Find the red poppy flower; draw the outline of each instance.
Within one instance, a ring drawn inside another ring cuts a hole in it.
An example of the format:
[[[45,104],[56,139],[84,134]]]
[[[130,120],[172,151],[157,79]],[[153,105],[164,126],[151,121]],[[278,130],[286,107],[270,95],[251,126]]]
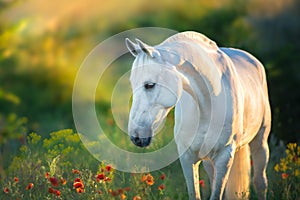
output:
[[[83,193],[84,191],[84,189],[82,188],[76,188],[76,192],[79,193]]]
[[[14,180],[17,184],[19,181],[20,180],[16,177],[14,177]]]
[[[146,182],[146,184],[151,186],[152,185],[154,184],[154,179],[152,175],[150,174],[146,174],[148,175],[143,175],[141,180],[142,182]]]
[[[34,184],[33,183],[29,183],[26,187],[25,189],[28,190],[32,189],[34,186]]]
[[[116,191],[112,191],[114,190],[110,189],[109,192],[112,196],[118,196],[120,194]]]
[[[105,168],[105,170],[109,172],[113,169],[112,166],[108,165],[106,165]]]
[[[124,193],[123,192],[123,188],[122,190],[121,188],[116,191],[120,194]]]
[[[6,187],[3,189],[4,193],[9,193],[9,189]]]
[[[48,188],[48,192],[52,194],[56,193],[55,192],[55,189],[51,188]]]
[[[165,185],[163,184],[162,184],[158,186],[158,190],[164,190],[165,189]]]
[[[53,177],[50,177],[49,180],[51,182],[52,186],[57,187],[59,186],[59,182],[58,182],[57,178]]]
[[[81,182],[74,182],[73,187],[76,188],[82,188],[83,189],[84,188],[84,184]]]
[[[100,180],[104,180],[106,176],[104,175],[106,174],[102,173],[97,175],[96,174],[96,178],[99,183]]]
[[[128,192],[132,189],[129,187],[125,187],[124,190]]]
[[[60,196],[61,194],[62,193],[58,190],[56,190],[55,193],[56,196]]]
[[[161,180],[164,180],[166,177],[165,173],[164,175],[163,173],[160,177]]]
[[[45,173],[45,177],[46,179],[50,178],[50,173],[48,172]]]
[[[204,180],[200,180],[199,183],[201,187],[205,187],[205,183]]]
[[[287,179],[289,176],[290,175],[286,173],[282,173],[281,175],[282,179]]]
[[[78,170],[72,169],[72,173],[75,174],[80,174],[80,171]]]

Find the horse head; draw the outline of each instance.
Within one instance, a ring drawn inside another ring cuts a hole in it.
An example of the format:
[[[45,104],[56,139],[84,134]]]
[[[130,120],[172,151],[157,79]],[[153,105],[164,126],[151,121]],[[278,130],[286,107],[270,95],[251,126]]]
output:
[[[135,57],[132,67],[130,78],[131,85],[133,91],[132,104],[129,117],[128,130],[131,141],[136,145],[140,147],[145,147],[150,144],[155,131],[162,123],[171,109],[175,106],[181,96],[183,88],[182,80],[176,70],[176,66],[167,60],[171,60],[165,57],[166,53],[157,47],[153,47],[146,44],[137,39],[135,43],[126,38],[126,45],[131,54]]]

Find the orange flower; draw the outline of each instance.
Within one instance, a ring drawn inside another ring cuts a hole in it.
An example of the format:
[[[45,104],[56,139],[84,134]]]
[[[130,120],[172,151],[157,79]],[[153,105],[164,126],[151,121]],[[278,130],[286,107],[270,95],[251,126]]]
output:
[[[29,183],[26,187],[25,189],[28,190],[32,189],[34,186],[34,184],[33,183]]]
[[[107,165],[105,166],[105,170],[109,172],[112,171],[113,168],[111,167],[113,166]]]
[[[82,188],[83,189],[84,188],[84,184],[81,182],[74,182],[73,187],[76,188]]]
[[[148,175],[143,175],[141,180],[142,182],[146,182],[146,184],[151,186],[152,185],[154,184],[154,179],[152,175],[150,174],[146,174]]]
[[[134,196],[133,199],[134,200],[142,200],[142,198],[141,197],[137,195],[138,196]]]
[[[3,190],[5,194],[6,192],[6,194],[9,193],[9,190],[6,186]]]
[[[60,181],[62,185],[66,185],[66,181],[67,183],[66,178],[65,180],[62,176],[60,179]]]
[[[83,193],[84,191],[84,189],[82,188],[76,188],[76,192],[79,193]]]
[[[58,182],[57,178],[53,177],[50,177],[49,180],[51,182],[52,186],[57,187],[59,186],[59,182]]]
[[[199,183],[201,187],[205,187],[205,183],[204,180],[201,179],[199,182]]]
[[[165,186],[166,185],[162,184],[158,186],[158,190],[162,190],[161,191],[165,189]]]
[[[126,195],[122,193],[120,196],[121,200],[125,200],[127,196]]]
[[[80,171],[78,170],[72,169],[72,173],[75,174],[80,174]]]
[[[161,180],[164,180],[166,176],[165,174],[162,174],[160,177]]]
[[[17,184],[19,181],[20,180],[16,177],[14,177],[14,180]]]
[[[56,190],[55,193],[56,196],[60,196],[61,194],[62,193],[58,190]]]
[[[281,175],[282,179],[287,179],[289,176],[290,175],[286,173],[282,173]]]
[[[76,178],[74,181],[73,186],[76,190],[77,193],[80,193],[84,192],[84,185],[81,179],[80,178]]]
[[[46,179],[50,178],[50,173],[48,172],[45,173],[45,177]]]

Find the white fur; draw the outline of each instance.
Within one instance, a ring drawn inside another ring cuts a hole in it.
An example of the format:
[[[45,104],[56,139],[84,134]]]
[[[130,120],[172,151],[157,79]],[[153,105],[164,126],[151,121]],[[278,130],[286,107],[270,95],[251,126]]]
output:
[[[244,51],[228,48],[220,48],[212,41],[203,35],[195,32],[184,32],[172,36],[159,45],[151,47],[138,40],[136,44],[126,39],[127,47],[136,58],[133,64],[130,81],[133,89],[133,100],[128,127],[130,135],[136,137],[152,137],[155,131],[171,109],[175,106],[175,139],[188,189],[189,199],[200,199],[198,166],[202,160],[211,182],[212,190],[210,199],[240,199],[249,197],[250,166],[249,147],[253,158],[254,176],[254,183],[259,199],[266,199],[267,180],[265,172],[269,154],[267,140],[270,129],[270,110],[265,73],[262,64],[252,56]],[[145,90],[144,86],[145,82],[157,83],[153,90]]]

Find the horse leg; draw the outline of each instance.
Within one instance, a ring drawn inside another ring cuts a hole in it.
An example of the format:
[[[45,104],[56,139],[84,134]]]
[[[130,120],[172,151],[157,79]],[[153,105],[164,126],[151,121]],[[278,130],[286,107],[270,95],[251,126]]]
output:
[[[206,172],[208,174],[211,187],[212,187],[214,173],[214,169],[212,164],[210,160],[203,160],[203,165]]]
[[[217,156],[212,159],[212,161],[214,168],[214,179],[212,185],[212,191],[211,195],[210,200],[213,200],[222,199],[224,191],[228,178],[233,161],[234,154],[235,152],[235,148],[232,148],[232,145],[229,145],[219,152]]]
[[[258,197],[259,200],[266,200],[267,184],[266,170],[269,158],[269,149],[267,141],[268,135],[270,130],[269,126],[262,126],[255,138],[251,141],[250,146],[251,154],[253,163],[254,175],[253,180],[255,189],[257,193]]]
[[[195,200],[193,199],[199,200],[201,199],[200,195],[199,182],[199,176],[198,169],[200,162],[194,154],[188,150],[180,157],[180,162],[182,167],[186,182],[188,191],[189,197],[190,200]]]

